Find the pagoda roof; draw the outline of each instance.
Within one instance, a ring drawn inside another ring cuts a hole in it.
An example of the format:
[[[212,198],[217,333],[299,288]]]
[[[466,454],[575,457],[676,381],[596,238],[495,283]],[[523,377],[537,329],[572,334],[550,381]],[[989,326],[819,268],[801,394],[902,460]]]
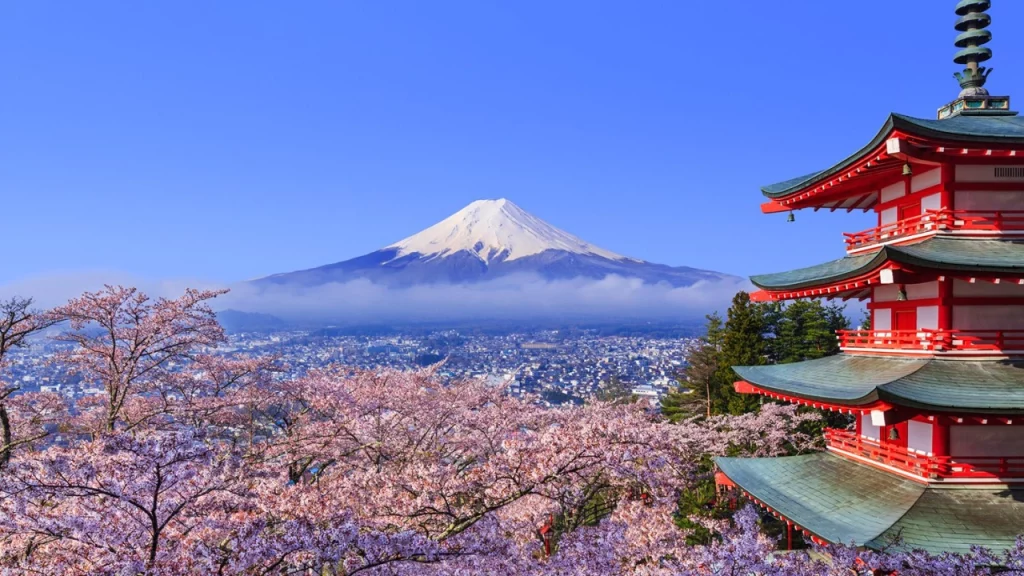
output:
[[[798,289],[830,284],[861,276],[889,262],[934,269],[980,273],[1013,274],[1024,272],[1024,242],[1007,240],[987,240],[945,237],[940,236],[927,239],[915,244],[905,245],[886,245],[876,252],[869,254],[849,256],[814,266],[778,273],[752,276],[751,281],[760,288],[773,291]]]
[[[916,118],[899,114],[892,113],[873,139],[861,149],[831,167],[803,176],[763,187],[762,191],[765,196],[772,199],[782,198],[796,192],[813,183],[841,173],[848,169],[860,159],[882,145],[893,132],[897,131],[942,142],[975,143],[1024,144],[1024,116],[957,116],[941,120]]]
[[[904,548],[924,550],[931,553],[951,552],[968,553],[973,545],[982,546],[998,552],[1014,547],[1017,534],[1024,529],[1024,490],[1009,489],[1004,485],[992,487],[938,486],[919,483],[827,453],[775,458],[716,458],[715,462],[723,473],[746,493],[811,534],[831,542],[881,549],[889,547],[898,533]]]
[[[980,414],[1011,414],[1024,413],[1024,361],[995,360],[977,361],[935,359],[914,359],[878,356],[839,354],[823,358],[794,363],[758,366],[737,366],[732,368],[743,380],[764,390],[782,395],[844,406],[869,406],[880,402],[934,411]]]

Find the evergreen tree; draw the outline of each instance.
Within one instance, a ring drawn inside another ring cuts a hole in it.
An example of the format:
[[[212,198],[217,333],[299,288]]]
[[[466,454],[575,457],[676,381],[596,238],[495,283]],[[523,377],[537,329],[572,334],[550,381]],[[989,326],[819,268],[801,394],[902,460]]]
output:
[[[835,331],[848,328],[848,321],[844,315],[842,307],[836,304],[824,306],[818,300],[812,301],[796,301],[782,309],[780,322],[776,325],[773,343],[774,360],[779,363],[795,362],[820,358],[838,353],[839,349]]]
[[[765,335],[767,326],[766,313],[771,309],[751,301],[748,293],[740,292],[734,297],[727,316],[723,333],[719,365],[716,374],[718,396],[713,403],[713,411],[717,413],[742,414],[756,410],[760,403],[759,397],[736,393],[732,385],[740,377],[732,370],[732,366],[762,365],[768,362],[768,341]]]
[[[858,327],[859,330],[872,330],[872,318],[870,310],[864,310],[861,321]]]
[[[679,381],[679,386],[661,400],[662,412],[670,421],[677,422],[686,418],[698,415],[712,416],[713,399],[717,390],[717,376],[722,336],[722,322],[717,313],[707,316],[706,334],[688,349],[685,359],[686,366],[685,371]]]

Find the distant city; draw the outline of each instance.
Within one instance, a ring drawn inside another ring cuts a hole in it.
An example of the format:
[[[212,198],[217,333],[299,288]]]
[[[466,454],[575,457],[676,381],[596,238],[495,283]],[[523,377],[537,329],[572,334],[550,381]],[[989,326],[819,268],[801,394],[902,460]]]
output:
[[[293,378],[313,369],[335,364],[365,368],[416,369],[440,363],[438,374],[447,379],[483,378],[497,382],[510,380],[509,393],[516,396],[536,395],[539,402],[552,406],[582,403],[612,386],[656,403],[675,384],[692,338],[654,335],[604,335],[596,329],[540,330],[488,335],[450,329],[406,335],[373,336],[332,334],[328,331],[301,330],[235,333],[218,352],[277,356],[289,369],[279,377]],[[67,373],[63,366],[48,361],[59,345],[44,339],[30,347],[11,354],[7,377],[20,385],[23,391],[51,391],[73,398],[102,393],[100,386]]]

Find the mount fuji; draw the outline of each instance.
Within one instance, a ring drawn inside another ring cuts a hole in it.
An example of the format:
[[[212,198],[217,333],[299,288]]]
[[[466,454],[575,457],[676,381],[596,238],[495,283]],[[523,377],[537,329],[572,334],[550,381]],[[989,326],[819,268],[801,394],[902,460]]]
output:
[[[516,275],[534,275],[550,281],[584,278],[601,280],[609,276],[640,279],[646,284],[666,283],[673,287],[687,287],[703,281],[739,280],[733,276],[687,267],[671,267],[623,256],[596,246],[557,228],[530,214],[507,199],[474,201],[451,216],[409,237],[371,253],[348,260],[311,269],[273,275],[248,282],[255,288],[286,287],[311,287],[332,283],[343,283],[361,279],[389,287],[402,288],[427,284],[470,284]]]

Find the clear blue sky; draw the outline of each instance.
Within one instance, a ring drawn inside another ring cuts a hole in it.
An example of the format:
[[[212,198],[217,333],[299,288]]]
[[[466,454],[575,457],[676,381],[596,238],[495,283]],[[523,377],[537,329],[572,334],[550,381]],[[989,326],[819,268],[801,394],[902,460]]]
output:
[[[608,249],[657,262],[748,274],[783,270],[841,256],[842,232],[867,228],[873,216],[800,212],[792,225],[781,215],[761,216],[759,186],[826,167],[866,143],[892,110],[928,118],[959,92],[952,74],[954,1],[744,0],[716,4],[678,1],[515,1],[67,2],[31,1],[0,4],[0,186],[4,247],[0,282],[56,271],[105,269],[152,277],[189,277],[231,281],[339,261],[374,250],[430,225],[475,199],[505,197],[553,224]],[[1016,109],[1024,106],[1024,1],[997,0],[993,9],[991,90],[1016,97]]]

